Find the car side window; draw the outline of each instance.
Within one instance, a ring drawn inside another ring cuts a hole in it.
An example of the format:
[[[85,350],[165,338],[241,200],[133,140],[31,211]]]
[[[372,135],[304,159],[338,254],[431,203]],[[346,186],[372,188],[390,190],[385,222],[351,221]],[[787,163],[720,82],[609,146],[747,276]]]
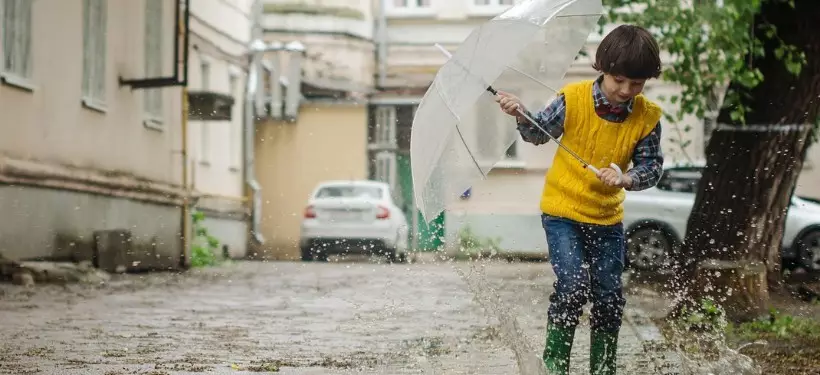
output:
[[[657,188],[665,191],[687,193],[697,193],[698,184],[702,174],[700,168],[673,168],[665,170],[661,180],[657,183]]]

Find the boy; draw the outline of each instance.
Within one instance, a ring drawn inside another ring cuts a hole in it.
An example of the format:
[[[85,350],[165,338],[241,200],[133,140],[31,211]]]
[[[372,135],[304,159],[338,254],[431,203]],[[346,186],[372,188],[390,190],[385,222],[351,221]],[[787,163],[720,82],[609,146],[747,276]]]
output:
[[[662,109],[641,94],[646,80],[660,77],[661,67],[658,44],[648,31],[638,26],[624,25],[615,29],[604,38],[598,47],[593,68],[601,74],[598,79],[570,84],[563,88],[556,99],[542,111],[530,116],[555,137],[562,137],[562,143],[600,170],[596,176],[562,149],[557,152],[552,166],[547,173],[540,206],[552,264],[557,280],[554,285],[555,292],[550,296],[547,336],[543,358],[549,374],[568,374],[570,351],[583,306],[590,296],[593,303],[590,320],[591,332],[590,362],[592,374],[601,375],[615,374],[617,343],[625,302],[622,293],[621,275],[624,269],[625,243],[623,224],[623,189],[638,191],[654,186],[661,176],[663,159],[660,147]],[[545,143],[550,139],[518,113],[518,108],[528,114],[518,98],[500,91],[496,99],[504,112],[517,118],[518,128],[524,140],[537,145]],[[612,161],[624,171],[631,160],[634,166],[619,179],[616,171],[608,167]]]

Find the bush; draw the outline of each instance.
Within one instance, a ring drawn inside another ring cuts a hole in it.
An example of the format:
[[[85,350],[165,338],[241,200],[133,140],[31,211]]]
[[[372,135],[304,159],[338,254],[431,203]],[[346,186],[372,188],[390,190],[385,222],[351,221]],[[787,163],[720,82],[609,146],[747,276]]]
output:
[[[218,239],[209,234],[208,230],[202,224],[206,216],[200,211],[194,210],[192,213],[192,218],[194,234],[191,244],[191,266],[197,268],[215,265],[223,260],[222,256],[216,254],[220,244]]]

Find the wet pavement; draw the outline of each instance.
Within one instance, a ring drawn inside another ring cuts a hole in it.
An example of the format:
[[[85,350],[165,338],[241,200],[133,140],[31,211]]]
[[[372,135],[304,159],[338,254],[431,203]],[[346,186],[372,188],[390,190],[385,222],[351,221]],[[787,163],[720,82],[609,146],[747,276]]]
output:
[[[168,375],[173,374],[261,374],[519,374],[514,349],[538,357],[543,346],[548,296],[554,277],[547,263],[467,262],[444,262],[391,265],[365,261],[356,262],[305,263],[295,262],[237,262],[206,270],[195,270],[181,275],[168,273],[116,276],[104,285],[37,286],[30,289],[0,284],[0,374]],[[654,331],[628,302],[627,315],[632,317],[622,330],[618,373],[635,375],[670,373],[659,354],[647,350],[640,339]],[[572,373],[588,374],[588,331],[582,326],[576,337]],[[512,332],[503,316],[514,316],[521,332]]]

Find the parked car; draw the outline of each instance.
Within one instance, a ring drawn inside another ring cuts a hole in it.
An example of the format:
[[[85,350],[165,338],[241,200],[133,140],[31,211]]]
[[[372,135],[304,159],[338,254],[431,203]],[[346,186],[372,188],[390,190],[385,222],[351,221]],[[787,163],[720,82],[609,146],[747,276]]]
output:
[[[389,185],[381,182],[361,180],[355,181],[327,181],[319,184],[314,190],[306,206],[301,226],[300,248],[302,261],[320,260],[327,261],[328,255],[339,254],[359,254],[382,255],[394,262],[406,262],[408,246],[408,226],[406,218],[401,209],[394,203]]]
[[[624,207],[625,212],[624,223],[627,232],[627,266],[637,269],[658,271],[669,268],[671,251],[682,243],[704,165],[676,165],[665,168],[664,174],[656,187],[639,192],[627,192]],[[820,272],[820,204],[794,196],[789,209],[784,230],[782,259],[785,267],[800,266],[811,272]]]

